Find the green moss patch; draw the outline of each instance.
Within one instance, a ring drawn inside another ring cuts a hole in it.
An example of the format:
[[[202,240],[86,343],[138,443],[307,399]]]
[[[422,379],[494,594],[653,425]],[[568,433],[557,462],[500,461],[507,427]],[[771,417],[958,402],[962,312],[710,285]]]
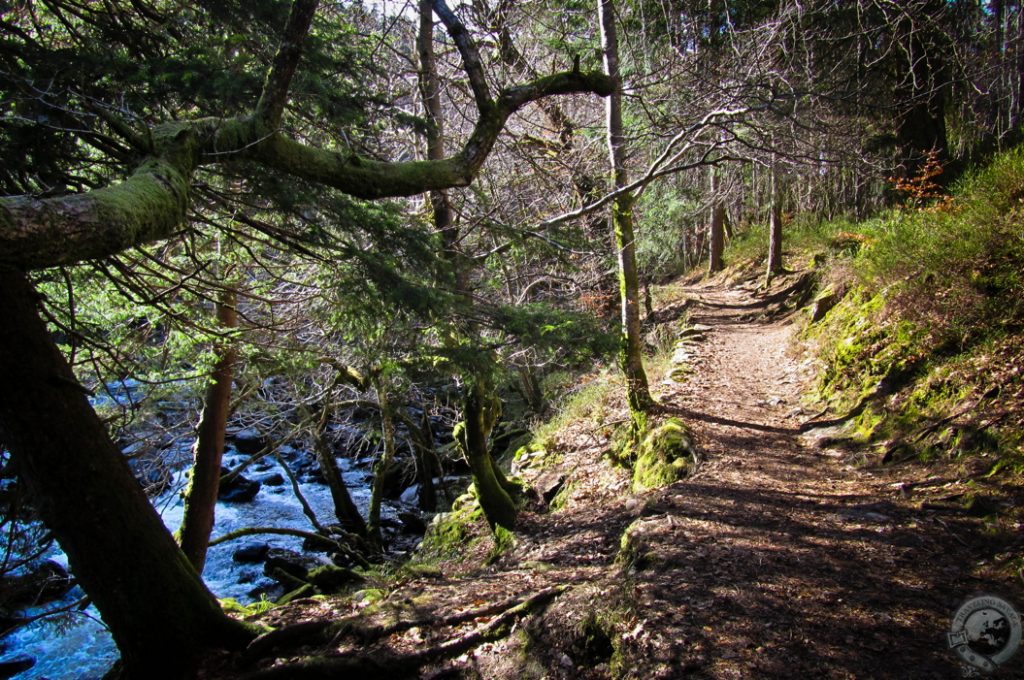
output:
[[[689,428],[678,418],[670,418],[660,425],[648,431],[638,447],[633,469],[633,488],[634,492],[666,486],[689,475],[696,463],[696,450]]]

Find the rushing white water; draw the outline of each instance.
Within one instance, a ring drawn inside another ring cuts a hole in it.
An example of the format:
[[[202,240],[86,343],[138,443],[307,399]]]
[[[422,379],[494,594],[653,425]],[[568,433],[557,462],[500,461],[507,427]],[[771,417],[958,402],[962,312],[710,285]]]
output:
[[[48,679],[94,680],[101,677],[118,657],[117,650],[93,607],[85,612],[60,618],[58,622],[43,619],[16,631],[2,640],[1,662],[25,655],[35,658],[36,663],[32,668],[16,676],[17,680]],[[210,547],[204,571],[204,579],[213,593],[220,598],[232,597],[244,604],[256,600],[253,590],[271,586],[274,582],[263,574],[263,564],[238,564],[231,557],[240,547],[257,542],[302,553],[301,539],[286,536],[258,535]],[[282,485],[261,487],[254,501],[234,504],[218,503],[213,538],[244,527],[281,527],[313,531],[287,481]],[[333,503],[328,488],[320,483],[300,482],[300,490],[322,524],[335,523]],[[352,468],[348,459],[342,459],[343,476],[356,504],[364,514],[369,500],[368,471]],[[153,501],[169,529],[176,530],[181,521],[183,508],[178,487],[174,487]],[[83,596],[77,587],[61,601],[46,604],[45,611],[71,604]],[[48,557],[67,567],[66,556],[55,549]],[[254,479],[264,478],[276,470],[270,469],[249,474]],[[384,506],[384,517],[395,517],[395,509]],[[237,464],[242,459],[227,457],[227,465]],[[29,616],[43,612],[42,608],[26,612]]]

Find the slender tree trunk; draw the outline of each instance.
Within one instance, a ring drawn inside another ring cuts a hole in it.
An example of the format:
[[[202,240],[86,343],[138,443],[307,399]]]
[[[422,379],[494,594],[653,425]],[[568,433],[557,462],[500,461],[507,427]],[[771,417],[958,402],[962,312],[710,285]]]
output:
[[[488,438],[500,414],[501,404],[488,385],[482,381],[478,380],[466,387],[468,391],[464,401],[464,421],[456,428],[455,435],[470,467],[481,508],[492,530],[499,526],[509,530],[513,529],[517,514],[517,508],[507,488],[507,481],[497,468],[489,451]]]
[[[1011,133],[1019,137],[1020,127],[1024,121],[1024,4],[1018,6],[1016,17],[1016,34],[1014,48],[1015,75],[1013,83],[1015,87],[1016,94],[1011,112]]]
[[[714,273],[722,270],[725,239],[725,230],[726,212],[724,202],[719,195],[719,186],[716,167],[711,166],[710,171],[710,192],[713,201],[711,211],[709,227],[709,273]]]
[[[434,483],[435,474],[442,474],[433,448],[434,442],[434,435],[426,408],[424,406],[420,427],[420,435],[421,443],[417,447],[417,467],[420,486],[418,496],[418,506],[421,511],[434,512],[437,507],[437,493]]]
[[[326,428],[331,409],[325,404],[316,423],[313,440],[314,452],[331,494],[335,510],[335,515],[340,524],[345,530],[362,538],[368,538],[368,529],[345,484],[332,448],[326,436]]]
[[[775,159],[773,158],[770,180],[769,235],[769,243],[766,282],[770,284],[772,277],[783,272],[782,251],[782,225],[781,192],[779,172]]]
[[[193,447],[194,461],[185,495],[184,513],[178,536],[183,551],[198,573],[202,574],[215,517],[215,508],[218,496],[227,421],[230,413],[233,373],[237,354],[233,339],[224,339],[216,349],[217,358],[206,390],[203,409],[197,429],[197,437]],[[233,290],[227,289],[215,306],[218,323],[222,330],[229,331],[237,327],[236,295]]]
[[[621,308],[621,338],[619,361],[626,378],[627,398],[635,435],[646,428],[646,416],[654,405],[643,364],[640,307],[640,289],[636,253],[633,207],[634,198],[630,192],[624,192],[612,204],[611,226],[614,235],[618,258],[619,287]],[[600,0],[598,5],[605,70],[616,86],[606,102],[608,144],[615,189],[619,189],[629,184],[625,165],[626,147],[622,117],[622,86],[619,68],[617,35],[612,0]]]
[[[395,456],[396,449],[394,419],[383,378],[377,375],[373,380],[381,415],[383,450],[374,467],[374,477],[371,489],[371,496],[369,505],[367,527],[369,539],[379,547],[383,547],[383,539],[381,531],[381,509],[383,496],[385,476]]]
[[[442,160],[445,156],[445,137],[440,85],[433,48],[433,9],[431,0],[419,0],[419,29],[417,37],[417,51],[420,64],[419,82],[427,123],[426,143],[427,147],[427,160]],[[445,259],[451,262],[457,290],[463,290],[466,286],[465,277],[458,253],[459,233],[453,217],[447,191],[432,191],[428,193],[435,230],[441,235]]]
[[[95,603],[121,652],[126,676],[136,678],[176,678],[185,676],[203,650],[244,645],[252,636],[251,629],[225,615],[148,500],[121,453],[94,412],[67,361],[55,345],[36,310],[37,295],[23,273],[0,270],[0,420],[5,442],[22,478],[38,499],[39,512],[67,555],[74,575]]]

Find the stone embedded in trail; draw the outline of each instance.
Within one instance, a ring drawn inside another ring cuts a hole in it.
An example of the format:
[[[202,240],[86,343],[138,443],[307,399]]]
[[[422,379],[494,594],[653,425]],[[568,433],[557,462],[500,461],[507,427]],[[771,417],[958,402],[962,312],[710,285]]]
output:
[[[546,506],[550,504],[562,489],[567,479],[566,474],[556,471],[542,473],[532,484],[540,496]]]
[[[691,474],[697,462],[697,453],[690,430],[687,425],[677,418],[669,418],[662,424],[648,432],[639,446],[633,469],[633,488],[634,492],[666,486]]]

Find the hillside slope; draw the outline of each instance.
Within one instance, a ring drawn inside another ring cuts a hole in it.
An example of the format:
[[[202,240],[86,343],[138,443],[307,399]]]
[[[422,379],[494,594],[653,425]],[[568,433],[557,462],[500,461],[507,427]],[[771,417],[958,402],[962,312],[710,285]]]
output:
[[[691,426],[702,458],[693,475],[663,488],[633,493],[629,472],[608,462],[613,424],[625,418],[624,406],[613,397],[545,439],[546,448],[521,461],[522,477],[548,494],[549,507],[539,500],[524,512],[516,536],[495,552],[480,521],[446,525],[458,550],[408,568],[350,597],[300,600],[268,612],[261,622],[280,627],[243,659],[220,659],[208,669],[213,677],[329,677],[342,670],[381,677],[583,678],[886,677],[961,677],[961,668],[944,639],[956,608],[967,596],[987,590],[1024,604],[1024,584],[1007,571],[990,568],[991,547],[982,518],[960,510],[921,504],[916,492],[943,485],[923,468],[865,468],[852,464],[850,453],[800,431],[816,414],[802,404],[819,367],[797,340],[800,315],[786,308],[803,289],[800,273],[777,279],[769,291],[756,292],[757,282],[678,284],[654,316],[662,338],[688,337],[660,371],[669,374],[656,390],[668,416],[677,415]]]

